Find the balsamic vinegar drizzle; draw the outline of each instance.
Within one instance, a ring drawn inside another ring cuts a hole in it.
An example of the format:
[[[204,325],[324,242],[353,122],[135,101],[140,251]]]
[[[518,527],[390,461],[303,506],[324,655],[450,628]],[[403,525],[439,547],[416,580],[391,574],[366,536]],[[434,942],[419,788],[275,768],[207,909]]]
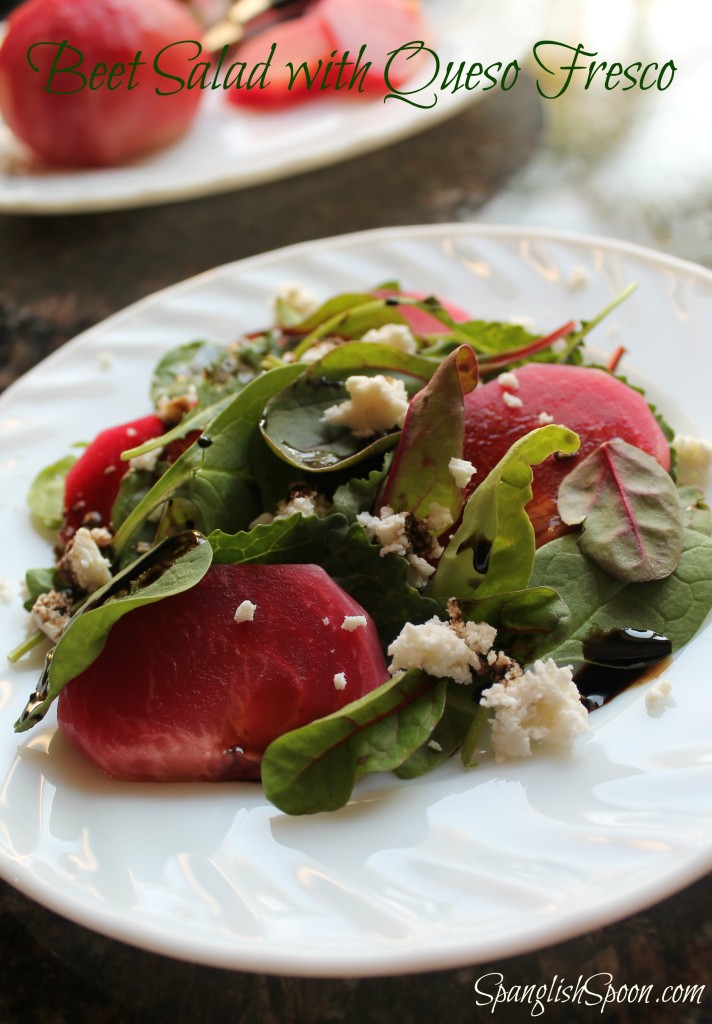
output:
[[[127,596],[147,587],[161,577],[178,559],[207,540],[203,535],[192,529],[165,539],[119,574],[104,590],[89,598],[76,613],[73,619],[103,605],[109,601]],[[55,647],[48,651],[40,678],[15,726],[21,726],[30,721],[35,724],[44,718],[47,708],[41,709],[50,692],[50,673]]]
[[[589,711],[604,704],[630,686],[658,675],[669,662],[672,651],[671,640],[653,630],[643,630],[626,627],[607,631],[596,630],[583,641],[583,652],[586,662],[575,673],[574,680]]]

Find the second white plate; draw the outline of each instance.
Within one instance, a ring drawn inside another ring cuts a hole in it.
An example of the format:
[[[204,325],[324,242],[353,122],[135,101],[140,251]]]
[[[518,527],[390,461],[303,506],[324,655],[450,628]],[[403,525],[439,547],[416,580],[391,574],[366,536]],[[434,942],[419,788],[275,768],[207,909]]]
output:
[[[517,0],[422,0],[425,14],[434,32],[433,48],[440,61],[441,73],[424,100],[437,92],[438,102],[430,109],[418,109],[397,99],[360,102],[328,97],[274,114],[253,114],[228,105],[221,91],[205,94],[193,129],[179,143],[131,164],[99,170],[65,171],[37,168],[0,120],[0,212],[22,213],[75,212],[145,206],[218,193],[300,173],[383,147],[388,144],[428,128],[452,116],[483,95],[480,91],[439,91],[440,81],[449,62],[470,64],[478,60],[484,64],[520,58],[535,38],[538,3],[523,5]],[[427,82],[429,73],[411,83],[414,89]]]

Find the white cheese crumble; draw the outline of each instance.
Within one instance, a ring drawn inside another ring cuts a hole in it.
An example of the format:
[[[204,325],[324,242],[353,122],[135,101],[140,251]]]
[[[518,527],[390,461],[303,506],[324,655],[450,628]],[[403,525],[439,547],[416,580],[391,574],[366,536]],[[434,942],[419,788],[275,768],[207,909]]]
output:
[[[354,375],[346,379],[345,386],[350,396],[348,400],[328,408],[320,420],[332,426],[344,426],[349,428],[356,437],[369,437],[396,427],[402,427],[407,413],[409,400],[403,381],[390,377],[378,374],[373,376]]]
[[[476,470],[472,463],[463,459],[454,457],[449,460],[448,467],[450,473],[454,480],[457,487],[463,489],[468,486],[472,477],[476,474]]]
[[[676,469],[677,481],[679,485],[694,485],[705,487],[709,480],[709,474],[712,463],[712,444],[704,439],[683,435],[675,435],[672,444],[677,456]]]
[[[437,537],[450,527],[453,523],[453,517],[448,508],[435,502],[430,504],[427,517],[422,521],[427,530]],[[442,552],[441,547],[437,551],[433,550],[431,553],[435,556],[439,556]]]
[[[568,287],[571,292],[579,291],[586,286],[590,280],[590,276],[589,272],[585,267],[576,265],[570,271],[568,277]]]
[[[0,601],[7,604],[11,603],[13,596],[13,591],[12,586],[6,578],[0,578]]]
[[[390,506],[382,506],[379,516],[373,516],[366,512],[358,514],[357,522],[363,526],[369,539],[381,545],[380,555],[383,557],[390,553],[396,553],[406,558],[410,565],[408,580],[411,585],[418,588],[425,586],[428,579],[436,570],[424,557],[415,553],[408,533],[409,513],[395,513]],[[435,557],[443,551],[433,539],[431,543],[431,550]]]
[[[111,580],[111,567],[109,561],[102,556],[98,543],[91,531],[84,527],[80,527],[68,544],[61,563],[80,589],[89,594],[93,593]],[[103,535],[97,539],[103,540]]]
[[[472,670],[479,671],[482,667],[481,659],[491,648],[496,636],[496,629],[484,623],[451,623],[443,621],[435,616],[423,624],[406,623],[401,631],[388,648],[388,654],[392,660],[388,670],[392,675],[402,670],[419,669],[437,678],[451,678],[457,683],[468,684],[472,681]]]
[[[437,752],[442,752],[442,745],[437,741],[432,739],[428,742],[427,747]]]
[[[367,621],[365,615],[353,615],[351,616],[345,616],[342,623],[341,628],[346,631],[352,632],[359,628],[365,628],[367,625]]]
[[[573,679],[571,666],[559,667],[551,658],[546,661],[537,660],[532,669],[494,684],[483,692],[480,702],[482,706],[494,709],[495,717],[492,723],[492,743],[497,763],[530,755],[532,742],[548,743],[570,749],[577,736],[590,730],[587,713]]]
[[[311,364],[317,362],[338,346],[334,340],[326,339],[316,343],[306,350],[300,357],[299,361],[302,363]]]
[[[291,282],[284,282],[278,286],[274,301],[274,307],[278,320],[281,306],[287,306],[292,313],[301,319],[305,319],[319,307],[319,300],[311,290],[297,283]]]
[[[249,600],[243,600],[236,610],[234,616],[234,621],[237,623],[250,622],[254,621],[254,617],[257,607],[258,606]]]
[[[497,379],[501,388],[510,388],[514,390],[519,389],[520,385],[519,380],[514,372],[503,372]]]
[[[541,425],[545,425],[550,424],[554,422],[554,417],[543,410],[538,416],[538,421]]]
[[[51,591],[39,596],[33,605],[31,616],[36,626],[52,641],[58,641],[70,619],[71,613],[71,598],[68,594]]]
[[[129,460],[129,465],[131,469],[142,471],[150,472],[154,471],[159,460],[162,449],[157,448]]]
[[[326,516],[333,508],[324,496],[315,491],[295,491],[290,496],[289,500],[279,502],[277,506],[277,512],[274,518],[284,518],[297,513],[307,516],[315,515],[321,517]]]
[[[653,716],[661,714],[665,708],[669,696],[672,690],[672,683],[666,679],[658,680],[658,681],[646,691],[645,698],[646,710]]]
[[[336,690],[343,691],[347,685],[346,675],[342,672],[334,675],[333,679],[333,683]]]
[[[328,626],[330,622],[330,621],[329,617],[326,617],[322,619],[323,624],[326,626]]]
[[[510,408],[518,408],[523,406],[523,402],[521,398],[506,391],[502,391],[502,399],[505,405],[506,405]]]
[[[163,393],[158,399],[156,407],[156,415],[169,427],[179,424],[182,420],[191,410],[195,404],[188,395],[183,395],[171,397]]]
[[[386,345],[397,351],[409,354],[415,354],[418,350],[417,342],[408,325],[393,323],[369,330],[362,338],[363,342]]]

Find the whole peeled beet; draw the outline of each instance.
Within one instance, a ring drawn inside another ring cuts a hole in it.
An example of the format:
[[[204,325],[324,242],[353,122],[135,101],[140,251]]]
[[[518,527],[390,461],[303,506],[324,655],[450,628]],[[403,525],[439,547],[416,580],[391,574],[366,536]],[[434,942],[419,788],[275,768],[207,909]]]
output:
[[[112,166],[174,141],[187,130],[199,106],[201,89],[179,88],[178,78],[187,84],[202,30],[184,5],[175,0],[28,0],[10,15],[7,34],[0,50],[0,109],[11,130],[47,164],[76,167]],[[153,68],[157,58],[161,74]]]
[[[112,627],[103,651],[91,666],[61,689],[58,705],[59,726],[75,746],[105,773],[121,779],[162,781],[258,779],[263,751],[278,736],[331,713],[371,691],[389,677],[375,625],[363,609],[317,565],[213,565],[193,589],[129,612]]]
[[[517,387],[493,380],[465,396],[465,428],[464,455],[477,469],[470,491],[482,482],[517,439],[547,422],[556,422],[574,431],[580,436],[581,446],[575,455],[562,458],[552,457],[534,469],[533,497],[526,510],[535,528],[537,547],[567,531],[558,514],[557,495],[562,480],[579,462],[606,441],[618,437],[650,454],[667,470],[671,466],[669,445],[661,428],[643,396],[606,371],[588,367],[541,363],[530,363],[513,372]]]

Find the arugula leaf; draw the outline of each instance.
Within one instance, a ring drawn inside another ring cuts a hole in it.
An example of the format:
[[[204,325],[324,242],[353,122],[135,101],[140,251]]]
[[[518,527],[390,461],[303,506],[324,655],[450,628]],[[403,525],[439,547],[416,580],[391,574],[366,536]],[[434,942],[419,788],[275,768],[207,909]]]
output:
[[[231,535],[218,531],[210,535],[209,540],[213,549],[215,564],[318,564],[370,614],[386,647],[399,633],[405,620],[420,624],[435,615],[442,615],[442,607],[410,586],[407,581],[408,562],[394,552],[381,557],[380,548],[370,543],[363,527],[356,523],[350,524],[344,515],[336,514],[323,518],[298,514],[255,527],[250,531]]]
[[[429,382],[411,401],[399,443],[384,487],[381,502],[398,512],[409,511],[417,518],[424,519],[429,515],[432,503],[448,509],[454,523],[459,516],[463,502],[463,495],[448,468],[451,457],[462,458],[465,427],[464,396],[477,387],[478,375],[476,355],[470,347],[462,345],[443,361]]]
[[[69,471],[76,461],[76,456],[68,455],[41,470],[34,479],[30,487],[27,498],[31,513],[34,519],[45,528],[49,530],[56,530],[62,525],[64,518],[64,502],[65,480]]]
[[[244,529],[261,511],[255,493],[255,474],[250,462],[251,445],[267,400],[290,383],[302,370],[300,366],[290,365],[267,371],[246,386],[207,426],[202,438],[192,444],[160,478],[145,497],[120,526],[114,538],[114,548],[119,555],[143,524],[158,507],[173,499],[190,502],[194,510],[194,526],[204,531]]]
[[[567,604],[571,614],[571,631],[567,639],[554,648],[549,655],[558,662],[584,661],[582,644],[587,637],[597,630],[607,631],[621,628],[652,629],[670,639],[674,651],[694,637],[712,607],[712,538],[686,528],[682,554],[676,570],[665,579],[642,583],[631,583],[614,578],[602,570],[581,552],[575,536],[567,535],[543,546],[536,555],[531,585],[554,587]]]
[[[93,595],[72,618],[56,645],[48,655],[44,672],[23,713],[15,724],[15,732],[25,731],[41,720],[64,686],[88,667],[102,651],[112,625],[132,610],[190,589],[205,575],[212,561],[212,552],[209,544],[198,534],[183,534],[160,545],[135,562]]]
[[[522,589],[528,585],[535,554],[534,529],[524,508],[532,497],[532,467],[556,452],[571,453],[579,448],[579,436],[565,428],[554,424],[535,429],[518,440],[472,494],[465,507],[461,525],[451,539],[426,589],[426,595],[444,600],[452,596],[461,601]]]
[[[616,438],[602,444],[575,467],[562,481],[558,494],[558,509],[563,522],[569,525],[584,525],[578,543],[585,554],[611,575],[630,582],[643,582],[666,577],[675,569],[683,548],[682,511],[676,487],[670,476],[652,456],[620,439]]]
[[[322,417],[328,408],[348,397],[344,384],[346,378],[354,374],[370,375],[383,372],[402,378],[410,395],[416,393],[430,377],[437,367],[435,363],[398,351],[387,345],[353,342],[340,346],[315,363],[300,367],[303,374],[267,402],[260,427],[264,439],[280,458],[302,471],[317,473],[343,469],[392,447],[397,441],[399,434],[397,430],[370,438],[358,438],[347,428],[335,427],[323,422]]]
[[[411,670],[395,676],[373,692],[350,704],[340,711],[279,737],[267,748],[260,768],[266,798],[286,813],[297,815],[340,809],[348,802],[355,782],[368,773],[392,770],[408,758],[429,736],[443,712],[446,680],[437,680],[418,670]]]

